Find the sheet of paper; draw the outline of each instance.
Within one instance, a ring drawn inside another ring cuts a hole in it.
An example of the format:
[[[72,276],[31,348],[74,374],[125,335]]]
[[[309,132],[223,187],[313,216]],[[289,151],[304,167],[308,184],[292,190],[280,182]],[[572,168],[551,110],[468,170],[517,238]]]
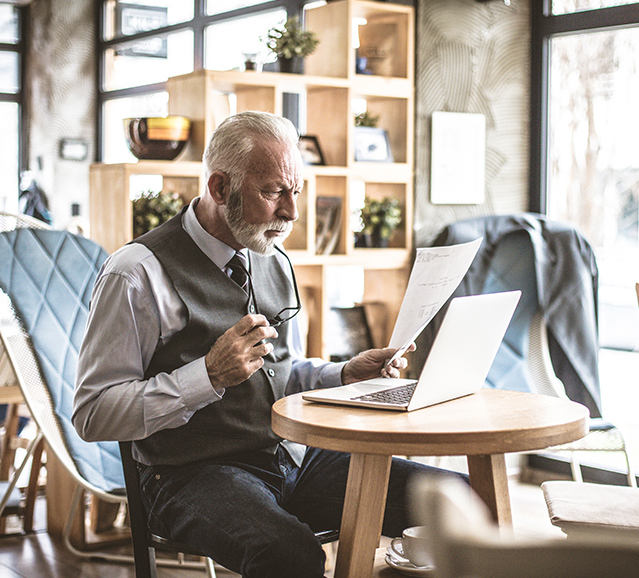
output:
[[[467,272],[482,242],[482,237],[470,242],[451,246],[418,248],[413,268],[409,280],[408,285],[389,345],[389,347],[400,348],[389,362],[402,355],[433,318],[454,292]]]

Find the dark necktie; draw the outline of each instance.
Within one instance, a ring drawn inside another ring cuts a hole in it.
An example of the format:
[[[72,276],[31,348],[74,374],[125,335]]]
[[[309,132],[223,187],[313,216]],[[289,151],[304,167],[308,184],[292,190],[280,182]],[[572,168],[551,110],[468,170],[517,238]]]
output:
[[[236,252],[232,259],[227,264],[227,266],[230,271],[230,278],[236,283],[248,294],[248,277],[246,257],[242,253]]]

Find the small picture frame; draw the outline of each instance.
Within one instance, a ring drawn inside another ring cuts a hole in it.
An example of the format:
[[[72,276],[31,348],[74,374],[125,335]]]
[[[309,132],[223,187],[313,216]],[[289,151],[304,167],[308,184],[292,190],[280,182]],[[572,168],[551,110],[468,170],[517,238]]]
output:
[[[302,135],[299,140],[299,146],[304,164],[309,165],[325,165],[323,154],[317,137],[310,135]]]
[[[64,138],[59,141],[59,155],[62,160],[83,161],[87,159],[88,155],[88,142],[83,139]]]
[[[355,161],[364,162],[393,162],[393,158],[387,132],[383,129],[372,127],[364,127],[360,126],[355,128],[354,133],[355,155]]]

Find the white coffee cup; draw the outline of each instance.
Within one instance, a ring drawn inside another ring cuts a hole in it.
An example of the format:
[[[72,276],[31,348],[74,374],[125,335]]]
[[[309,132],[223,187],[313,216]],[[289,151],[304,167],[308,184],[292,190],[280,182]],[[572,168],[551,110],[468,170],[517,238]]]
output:
[[[432,558],[429,551],[428,529],[424,526],[407,527],[403,532],[401,538],[396,538],[391,541],[391,549],[399,557],[409,561],[413,565],[417,567],[425,567],[433,564]]]

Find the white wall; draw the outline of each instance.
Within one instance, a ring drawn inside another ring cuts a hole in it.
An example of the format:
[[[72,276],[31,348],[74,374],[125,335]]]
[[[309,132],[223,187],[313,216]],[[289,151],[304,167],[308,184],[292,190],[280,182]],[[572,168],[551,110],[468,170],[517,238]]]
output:
[[[500,214],[528,210],[530,32],[530,0],[511,0],[511,7],[498,0],[479,2],[475,0],[419,0],[417,10],[416,97],[416,178],[415,227],[416,246],[425,246],[445,224],[462,219],[488,214]],[[431,114],[436,111],[480,113],[486,115],[486,202],[480,205],[434,205],[430,203],[430,130]]]
[[[65,228],[71,217],[71,204],[80,203],[82,215],[87,216],[89,187],[88,168],[94,154],[96,103],[94,5],[93,0],[37,0],[30,5],[29,12],[30,39],[27,49],[27,72],[25,80],[26,106],[29,115],[28,138],[28,169],[36,171],[36,178],[48,197],[55,227]],[[87,161],[62,160],[59,155],[60,142],[62,138],[81,139],[89,144]]]

